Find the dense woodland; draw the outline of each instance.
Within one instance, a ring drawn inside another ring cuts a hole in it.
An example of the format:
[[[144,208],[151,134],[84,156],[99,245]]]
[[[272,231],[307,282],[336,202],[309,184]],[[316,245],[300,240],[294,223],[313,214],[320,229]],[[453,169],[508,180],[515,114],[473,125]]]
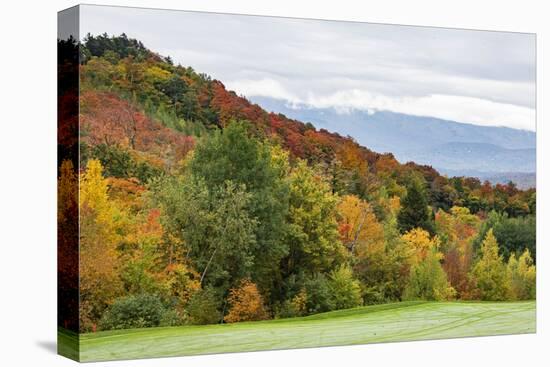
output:
[[[492,185],[469,177],[444,177],[431,167],[397,161],[390,153],[380,154],[358,144],[352,139],[268,111],[229,90],[220,82],[146,49],[140,42],[123,36],[87,36],[80,46],[70,41],[62,47],[80,47],[80,162],[65,160],[59,171],[59,227],[80,209],[80,330],[84,332],[108,329],[246,321],[299,316],[364,305],[409,300],[522,300],[535,298],[535,230],[536,190],[519,190],[513,183]],[[77,179],[80,183],[79,195],[75,192]]]

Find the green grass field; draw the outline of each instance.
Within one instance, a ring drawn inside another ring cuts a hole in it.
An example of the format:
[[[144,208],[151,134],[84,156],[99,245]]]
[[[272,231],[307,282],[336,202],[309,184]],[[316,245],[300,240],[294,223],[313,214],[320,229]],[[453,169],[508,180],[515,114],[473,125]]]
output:
[[[297,318],[233,324],[175,327],[100,332],[81,335],[79,344],[81,361],[90,361],[185,355],[283,349],[431,339],[527,333],[533,333],[536,329],[535,301],[525,302],[409,302],[363,307]],[[76,354],[76,340],[61,332],[59,343],[60,351]]]

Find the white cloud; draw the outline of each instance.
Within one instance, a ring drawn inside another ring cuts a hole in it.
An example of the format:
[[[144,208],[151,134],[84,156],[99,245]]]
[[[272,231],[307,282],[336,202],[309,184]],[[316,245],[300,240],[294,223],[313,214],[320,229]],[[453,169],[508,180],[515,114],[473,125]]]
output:
[[[420,116],[428,116],[461,122],[489,126],[503,126],[534,131],[535,127],[536,115],[534,109],[477,98],[461,96],[436,94],[422,97],[390,97],[359,90],[344,90],[325,96],[310,96],[304,103],[317,108],[354,108],[364,110],[386,110]]]
[[[435,94],[417,97],[393,97],[358,89],[351,89],[338,91],[331,94],[319,95],[310,92],[305,98],[301,98],[290,92],[277,80],[267,78],[259,80],[247,80],[233,81],[226,84],[228,88],[248,97],[260,96],[286,100],[291,108],[313,107],[318,108],[334,108],[338,113],[343,114],[349,113],[353,109],[364,110],[371,114],[377,110],[385,110],[420,116],[428,116],[460,122],[469,123],[485,126],[504,126],[512,128],[535,131],[536,114],[535,110],[531,108],[473,97],[455,95]]]
[[[252,96],[256,96],[269,97],[279,99],[283,99],[292,102],[298,101],[297,97],[284,88],[282,84],[276,80],[268,78],[264,78],[259,80],[239,80],[226,82],[225,85],[229,90],[232,90],[239,94],[251,97]]]

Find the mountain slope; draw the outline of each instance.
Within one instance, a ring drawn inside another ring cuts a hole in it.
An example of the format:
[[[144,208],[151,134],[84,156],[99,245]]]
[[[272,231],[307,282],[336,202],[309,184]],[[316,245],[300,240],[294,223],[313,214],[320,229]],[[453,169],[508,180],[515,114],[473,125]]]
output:
[[[84,40],[81,51],[80,81],[81,101],[81,120],[87,123],[82,128],[88,135],[83,141],[87,146],[80,147],[84,157],[102,159],[113,176],[136,177],[144,184],[150,176],[160,171],[169,173],[180,168],[182,159],[193,147],[196,140],[209,135],[211,131],[220,131],[237,120],[247,121],[251,135],[280,146],[289,153],[291,163],[301,159],[320,170],[327,179],[341,184],[333,188],[335,192],[355,195],[375,201],[381,196],[403,196],[411,177],[418,175],[425,179],[428,199],[431,207],[449,209],[452,205],[466,206],[473,212],[496,210],[509,212],[511,216],[532,211],[535,201],[535,190],[518,190],[512,185],[492,185],[471,177],[444,177],[431,165],[397,160],[404,149],[430,147],[448,143],[448,135],[438,134],[437,125],[445,121],[433,119],[436,123],[432,124],[413,116],[402,115],[393,122],[407,129],[411,126],[406,119],[419,119],[424,129],[411,129],[409,134],[392,134],[379,123],[373,123],[374,129],[365,129],[361,119],[344,119],[334,111],[315,126],[307,121],[313,120],[306,117],[301,120],[290,118],[283,114],[270,112],[268,106],[261,106],[226,88],[222,82],[196,71],[191,66],[175,65],[171,59],[145,49],[139,42],[125,37],[104,36]],[[532,133],[525,132],[525,137],[518,136],[512,129],[506,129],[500,141],[490,142],[496,146],[518,149],[529,149],[534,137]],[[454,130],[445,132],[465,143],[481,133],[481,129],[469,135],[462,131],[464,124],[452,123]],[[114,155],[132,164],[122,172],[118,166],[110,167]],[[397,116],[391,113],[374,113],[372,117]],[[355,127],[351,135],[339,128],[348,126]],[[118,57],[106,57],[107,51],[115,52]],[[483,133],[491,137],[491,128]],[[352,113],[345,116],[361,116]],[[162,135],[162,144],[157,140]],[[101,121],[112,121],[108,125]]]

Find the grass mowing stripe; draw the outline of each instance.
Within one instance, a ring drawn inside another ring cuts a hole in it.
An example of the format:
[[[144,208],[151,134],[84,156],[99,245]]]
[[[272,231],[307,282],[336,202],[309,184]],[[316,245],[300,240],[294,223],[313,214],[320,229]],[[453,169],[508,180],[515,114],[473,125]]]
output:
[[[527,302],[508,302],[496,303],[474,302],[410,302],[362,307],[297,318],[231,324],[109,331],[83,335],[80,339],[81,361],[185,355],[308,347],[425,339],[535,332],[535,302]]]

